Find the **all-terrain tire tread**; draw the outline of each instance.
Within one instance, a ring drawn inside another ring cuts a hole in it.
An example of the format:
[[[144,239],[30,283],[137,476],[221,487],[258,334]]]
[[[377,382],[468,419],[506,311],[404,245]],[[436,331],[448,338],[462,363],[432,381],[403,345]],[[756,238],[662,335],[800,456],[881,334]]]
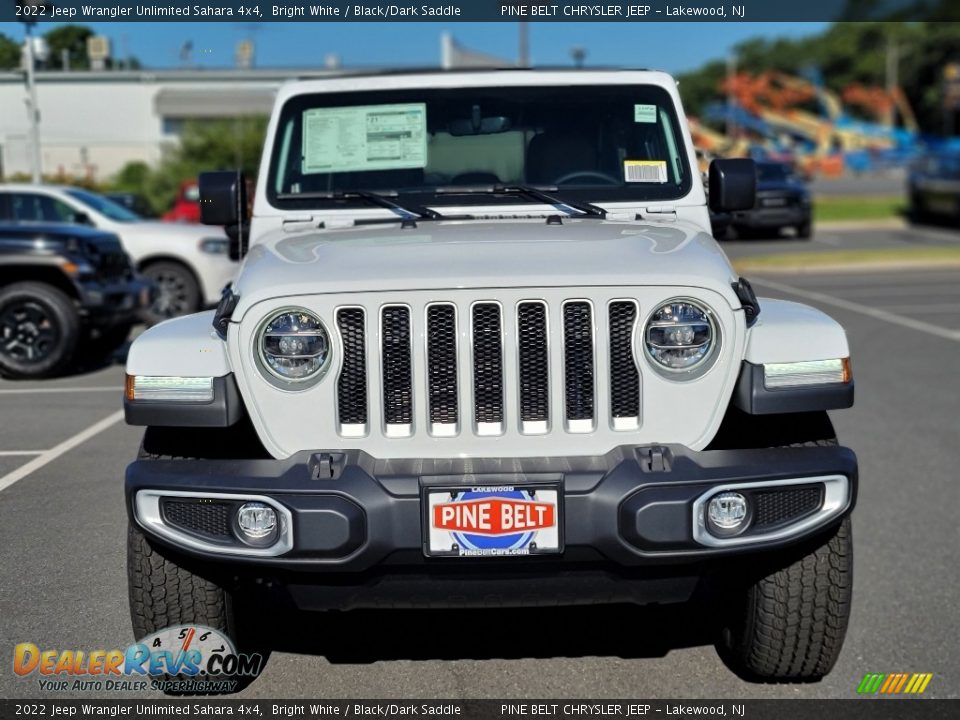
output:
[[[839,526],[830,539],[810,554],[758,581],[748,590],[743,635],[739,643],[744,671],[758,678],[816,680],[830,672],[838,657],[846,632],[850,609],[852,585],[852,543],[850,521],[848,517]]]
[[[128,529],[128,571],[131,614],[135,637],[141,638],[163,628],[174,625],[198,624],[223,631],[227,631],[227,600],[225,591],[215,584],[170,561],[154,549],[140,531],[132,526]]]

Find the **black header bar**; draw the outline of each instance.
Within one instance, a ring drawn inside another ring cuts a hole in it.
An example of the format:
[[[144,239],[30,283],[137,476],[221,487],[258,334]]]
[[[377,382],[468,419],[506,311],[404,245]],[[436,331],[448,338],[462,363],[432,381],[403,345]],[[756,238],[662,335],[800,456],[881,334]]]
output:
[[[960,3],[950,0],[919,2],[912,0],[879,0],[875,2],[859,2],[853,0],[671,0],[515,0],[508,2],[497,0],[415,0],[407,2],[390,2],[383,0],[207,0],[199,2],[183,0],[0,0],[0,21],[55,22],[242,22],[247,23],[292,21],[343,22],[409,21],[436,22],[620,22],[631,23],[670,22],[899,21],[936,19],[941,21],[960,20]]]

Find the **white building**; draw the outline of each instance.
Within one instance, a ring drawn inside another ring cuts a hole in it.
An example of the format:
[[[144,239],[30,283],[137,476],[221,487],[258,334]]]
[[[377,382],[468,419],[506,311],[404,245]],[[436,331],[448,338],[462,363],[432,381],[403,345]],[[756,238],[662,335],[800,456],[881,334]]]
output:
[[[337,71],[288,69],[192,70],[154,71],[40,71],[36,74],[40,125],[41,162],[43,174],[105,180],[129,162],[140,160],[154,165],[160,158],[165,145],[175,141],[186,119],[231,118],[269,114],[275,89],[283,82],[295,78],[327,76]],[[0,72],[0,177],[31,173],[31,151],[24,74],[20,72]]]

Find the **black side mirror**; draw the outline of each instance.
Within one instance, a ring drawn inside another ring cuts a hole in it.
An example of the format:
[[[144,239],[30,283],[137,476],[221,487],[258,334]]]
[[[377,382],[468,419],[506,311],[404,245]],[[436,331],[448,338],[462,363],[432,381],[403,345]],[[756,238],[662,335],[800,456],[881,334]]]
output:
[[[230,241],[229,255],[232,260],[239,260],[246,252],[248,224],[247,183],[245,176],[238,171],[201,172],[198,181],[200,198],[201,222],[208,225],[223,226]]]
[[[718,212],[726,212],[751,209],[755,203],[757,174],[755,162],[750,159],[719,159],[711,162],[709,169],[709,202],[711,210]]]
[[[93,224],[92,220],[86,213],[82,212],[74,212],[73,217],[72,223],[76,224],[88,226],[92,226]]]

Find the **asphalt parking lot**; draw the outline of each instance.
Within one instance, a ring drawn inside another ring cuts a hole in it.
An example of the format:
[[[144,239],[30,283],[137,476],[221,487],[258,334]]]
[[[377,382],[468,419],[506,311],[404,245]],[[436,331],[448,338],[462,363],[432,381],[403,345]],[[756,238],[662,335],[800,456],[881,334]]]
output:
[[[857,390],[856,407],[833,415],[840,440],[859,454],[861,475],[859,504],[853,518],[856,550],[854,609],[845,648],[835,671],[821,683],[805,685],[753,685],[738,679],[720,662],[702,630],[702,618],[681,610],[642,610],[628,607],[530,610],[358,612],[301,619],[296,637],[275,637],[277,647],[263,676],[244,693],[250,697],[422,697],[426,698],[521,697],[850,698],[866,672],[933,672],[926,696],[960,698],[960,650],[955,639],[956,598],[960,596],[956,468],[960,459],[960,361],[960,268],[927,271],[751,277],[759,293],[818,305],[845,325],[851,343]],[[124,369],[116,364],[48,382],[0,382],[0,656],[25,641],[47,648],[106,649],[125,647],[133,639],[127,612],[125,561],[125,518],[121,488],[124,467],[136,453],[141,430],[124,426],[119,410]],[[959,242],[960,235],[949,230],[822,231],[815,241],[736,242],[726,246],[731,255],[918,242]],[[9,655],[0,662],[0,697],[42,697],[36,681],[13,676]]]

